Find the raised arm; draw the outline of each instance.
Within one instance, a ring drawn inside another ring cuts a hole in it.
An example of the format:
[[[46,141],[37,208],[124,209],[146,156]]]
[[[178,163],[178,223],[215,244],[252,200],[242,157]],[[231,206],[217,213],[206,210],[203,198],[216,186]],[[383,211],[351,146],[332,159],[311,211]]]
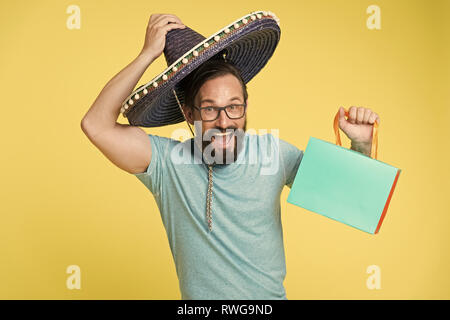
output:
[[[145,131],[138,127],[118,123],[117,121],[122,103],[132,91],[150,64],[163,53],[165,42],[165,36],[170,29],[185,27],[179,18],[174,15],[166,14],[152,14],[149,20],[146,32],[145,42],[143,48],[137,57],[107,83],[81,121],[81,128],[92,143],[113,163],[120,168],[130,173],[137,173],[145,171],[151,161],[151,150],[150,141]]]

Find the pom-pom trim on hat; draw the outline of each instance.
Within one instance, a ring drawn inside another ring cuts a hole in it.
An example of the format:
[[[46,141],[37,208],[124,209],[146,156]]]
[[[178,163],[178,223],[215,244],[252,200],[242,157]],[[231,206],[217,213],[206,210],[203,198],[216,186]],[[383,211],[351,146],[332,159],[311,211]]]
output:
[[[132,92],[123,102],[120,111],[125,118],[127,114],[134,105],[134,102],[156,89],[158,86],[167,81],[178,72],[179,72],[194,59],[198,58],[207,50],[225,39],[243,26],[251,23],[259,19],[274,19],[279,26],[279,20],[274,13],[267,11],[255,11],[240,18],[219,31],[195,46],[185,54],[168,67],[161,73],[152,79],[151,81]]]

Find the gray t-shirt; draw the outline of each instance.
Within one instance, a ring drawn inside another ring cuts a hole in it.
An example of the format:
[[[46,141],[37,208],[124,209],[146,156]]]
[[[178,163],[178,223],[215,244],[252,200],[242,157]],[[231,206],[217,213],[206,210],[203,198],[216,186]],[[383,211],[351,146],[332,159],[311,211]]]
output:
[[[206,202],[208,183],[208,167],[196,155],[201,154],[193,138],[183,142],[150,134],[152,153],[151,162],[145,172],[134,174],[152,193],[158,206],[167,235],[176,267],[182,299],[287,299],[283,283],[286,273],[285,258],[280,211],[280,194],[285,185],[291,187],[303,155],[303,151],[271,134],[253,135],[246,133],[243,140],[243,147],[236,162],[228,165],[217,165],[213,167],[212,223],[212,232],[209,232],[206,216]]]

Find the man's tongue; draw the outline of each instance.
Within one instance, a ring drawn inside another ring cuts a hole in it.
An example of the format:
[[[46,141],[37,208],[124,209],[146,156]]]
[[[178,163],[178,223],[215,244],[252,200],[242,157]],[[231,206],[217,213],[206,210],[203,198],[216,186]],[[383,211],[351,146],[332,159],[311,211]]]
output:
[[[230,133],[231,134],[220,136],[222,135],[214,135],[212,138],[212,142],[215,147],[224,149],[230,146],[231,144],[232,139],[231,139],[233,135]]]

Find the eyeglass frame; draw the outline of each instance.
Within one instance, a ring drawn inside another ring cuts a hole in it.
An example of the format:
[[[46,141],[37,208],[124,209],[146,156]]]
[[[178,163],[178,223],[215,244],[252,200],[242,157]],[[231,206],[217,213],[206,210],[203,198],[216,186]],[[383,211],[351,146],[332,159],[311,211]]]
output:
[[[192,107],[198,110],[199,110],[201,120],[204,121],[209,122],[214,121],[218,119],[222,110],[224,111],[228,118],[233,120],[240,119],[244,117],[246,113],[247,103],[244,102],[243,105],[241,102],[240,104],[236,103],[231,104],[221,107],[214,106],[200,107],[194,106]],[[232,105],[244,106],[244,111],[242,115],[242,116],[235,118],[231,118],[228,114],[226,110],[227,107],[234,106]],[[211,108],[211,107],[218,111],[216,118],[211,120],[204,120],[202,117],[201,110],[204,109]]]

